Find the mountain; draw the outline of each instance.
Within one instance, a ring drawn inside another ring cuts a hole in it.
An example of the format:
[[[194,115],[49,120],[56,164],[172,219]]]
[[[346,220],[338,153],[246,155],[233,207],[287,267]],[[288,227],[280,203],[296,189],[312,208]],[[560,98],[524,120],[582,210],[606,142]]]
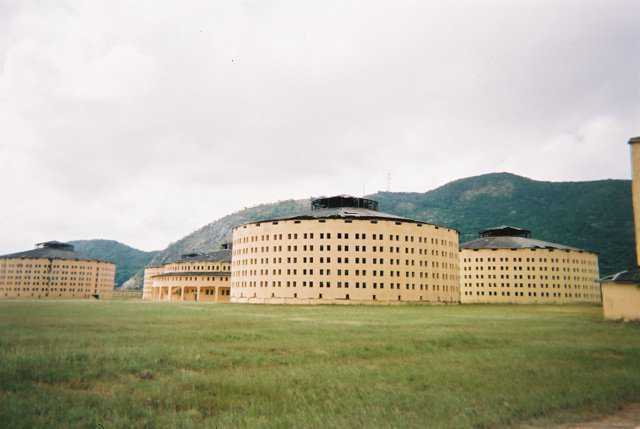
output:
[[[155,251],[147,252],[139,250],[113,240],[108,240],[97,239],[93,240],[86,240],[70,241],[69,243],[74,245],[76,251],[82,255],[91,258],[95,258],[109,261],[116,264],[116,287],[120,287],[125,281],[135,275],[135,273],[143,269],[152,259],[159,252]]]
[[[605,180],[585,182],[550,182],[538,181],[507,173],[493,173],[454,181],[438,188],[424,193],[379,192],[367,197],[377,200],[381,211],[456,228],[461,232],[461,243],[476,238],[478,231],[488,227],[507,224],[531,229],[535,238],[600,252],[600,269],[602,275],[623,270],[635,264],[634,234],[631,201],[631,182],[627,180]],[[217,249],[222,242],[229,240],[232,226],[261,219],[305,213],[309,211],[309,199],[284,201],[247,208],[224,217],[207,225],[172,244],[153,258],[152,263],[166,262],[188,252],[203,252]],[[128,287],[141,287],[143,277],[139,274],[128,282]]]
[[[477,237],[477,232],[487,227],[506,224],[523,227],[531,230],[535,238],[599,252],[601,275],[617,272],[635,266],[635,252],[633,218],[631,198],[631,180],[606,180],[583,182],[551,182],[537,181],[507,173],[494,173],[458,180],[426,193],[395,193],[381,192],[370,196],[380,202],[380,210],[425,221],[444,224],[460,230],[462,243]]]

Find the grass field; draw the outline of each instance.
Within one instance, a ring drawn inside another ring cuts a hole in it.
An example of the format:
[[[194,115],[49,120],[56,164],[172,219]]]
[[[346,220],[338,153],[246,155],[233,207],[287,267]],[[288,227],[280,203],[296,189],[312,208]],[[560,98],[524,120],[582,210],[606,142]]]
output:
[[[640,400],[640,325],[603,322],[599,306],[322,306],[318,307],[203,304],[151,304],[133,300],[104,302],[0,302],[0,428],[61,427],[118,428],[195,427],[449,427],[454,428],[508,426],[531,420],[545,424],[582,418],[588,413],[608,413],[623,403]]]

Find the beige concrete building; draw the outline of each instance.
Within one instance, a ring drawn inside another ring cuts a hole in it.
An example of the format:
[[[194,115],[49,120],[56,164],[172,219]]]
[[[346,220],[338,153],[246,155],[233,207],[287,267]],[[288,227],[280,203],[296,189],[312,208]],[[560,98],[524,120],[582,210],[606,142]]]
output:
[[[623,272],[602,280],[603,307],[604,318],[612,320],[640,321],[640,271],[636,270],[631,270]]]
[[[601,299],[597,254],[563,245],[532,239],[530,231],[513,227],[503,226],[485,230],[480,233],[480,238],[463,244],[460,251],[461,281],[461,303],[600,303]]]
[[[110,262],[85,258],[75,252],[72,245],[53,241],[36,244],[36,249],[29,251],[0,256],[0,299],[47,299],[110,298],[114,289],[115,265]]]
[[[454,303],[459,301],[459,285],[458,232],[452,228],[430,224],[380,212],[376,201],[346,196],[314,199],[310,212],[305,215],[260,221],[238,226],[233,229],[233,242],[231,274],[231,302],[244,303],[310,304],[399,303]]]
[[[183,255],[179,260],[161,265],[147,267],[144,272],[143,299],[170,302],[184,301],[199,302],[228,302],[231,294],[230,289],[230,276],[231,250],[223,249],[212,253],[200,254],[195,253]]]
[[[604,279],[602,283],[603,307],[604,317],[607,319],[640,320],[640,271],[637,267],[640,267],[640,137],[636,137],[629,140],[631,150],[632,172],[632,198],[634,217],[637,266],[629,270]]]

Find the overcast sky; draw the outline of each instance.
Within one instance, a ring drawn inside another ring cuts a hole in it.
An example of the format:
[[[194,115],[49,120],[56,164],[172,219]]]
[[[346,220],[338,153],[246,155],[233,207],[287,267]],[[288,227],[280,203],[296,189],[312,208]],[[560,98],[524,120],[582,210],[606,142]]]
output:
[[[455,179],[502,170],[541,180],[565,181],[631,177],[626,141],[640,131],[640,0],[514,1],[267,1],[53,1],[0,0],[0,253],[27,250],[37,241],[111,238],[145,250],[160,249],[205,224],[243,207],[284,199],[343,193],[359,194],[387,189],[387,174],[391,174],[391,191],[427,191]]]

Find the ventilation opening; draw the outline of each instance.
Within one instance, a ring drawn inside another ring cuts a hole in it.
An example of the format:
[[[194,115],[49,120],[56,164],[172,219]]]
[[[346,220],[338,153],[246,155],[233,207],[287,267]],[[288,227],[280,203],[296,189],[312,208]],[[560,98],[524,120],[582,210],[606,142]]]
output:
[[[294,298],[297,298],[297,293],[294,293]]]
[[[349,294],[346,294],[345,299],[347,300],[351,299],[350,298]]]
[[[373,295],[373,299],[375,302],[376,299],[376,295]]]
[[[323,295],[321,294],[319,294],[319,299],[322,299],[323,297]]]
[[[401,297],[402,296],[398,295],[398,301],[401,301]]]
[[[275,293],[272,293],[271,296],[271,298],[275,298]]]

